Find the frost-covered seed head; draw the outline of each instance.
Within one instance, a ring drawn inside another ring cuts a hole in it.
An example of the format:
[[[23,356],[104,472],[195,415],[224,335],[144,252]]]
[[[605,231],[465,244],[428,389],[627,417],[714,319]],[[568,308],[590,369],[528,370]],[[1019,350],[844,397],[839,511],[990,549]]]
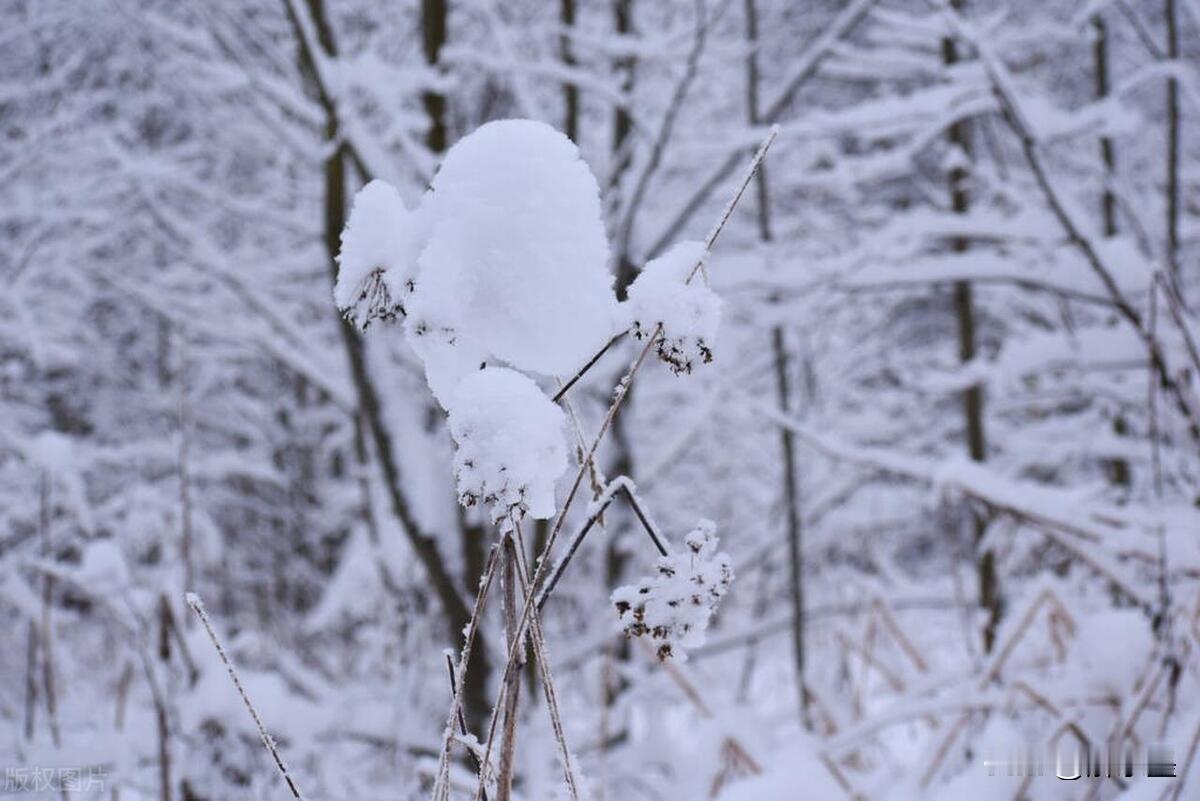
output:
[[[397,299],[393,299],[384,278],[384,267],[373,269],[362,281],[353,303],[342,310],[343,317],[357,329],[365,332],[373,321],[391,322],[405,313],[403,303]]]
[[[721,299],[698,277],[692,277],[692,271],[705,254],[705,246],[699,242],[684,242],[673,247],[662,256],[649,262],[629,289],[629,312],[631,316],[631,333],[637,340],[645,340],[661,330],[655,349],[657,356],[677,375],[691,373],[697,364],[710,363],[713,359],[712,343],[715,338],[721,315]]]
[[[674,656],[676,647],[687,648],[702,644],[708,623],[733,579],[728,555],[716,551],[715,525],[708,521],[701,521],[685,538],[685,548],[679,552],[660,558],[656,565],[656,575],[642,580],[637,585],[618,588],[611,597],[627,637],[648,637],[658,643],[657,652],[660,659]]]

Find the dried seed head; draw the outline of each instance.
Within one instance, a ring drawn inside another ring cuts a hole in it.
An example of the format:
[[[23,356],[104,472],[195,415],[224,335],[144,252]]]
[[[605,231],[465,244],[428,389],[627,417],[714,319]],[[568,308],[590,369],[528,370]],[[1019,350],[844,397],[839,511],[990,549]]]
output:
[[[374,320],[391,322],[405,313],[402,298],[393,298],[384,279],[384,268],[380,267],[369,272],[360,283],[353,296],[353,302],[341,311],[346,320],[361,331],[365,331]],[[410,293],[414,283],[410,280],[406,285]]]
[[[659,659],[674,656],[676,647],[693,647],[702,643],[708,622],[725,594],[733,578],[728,556],[716,550],[718,541],[714,534],[715,527],[710,521],[701,521],[685,538],[685,549],[658,559],[655,575],[633,585],[618,588],[611,597],[626,635],[630,637],[646,636],[658,643]]]

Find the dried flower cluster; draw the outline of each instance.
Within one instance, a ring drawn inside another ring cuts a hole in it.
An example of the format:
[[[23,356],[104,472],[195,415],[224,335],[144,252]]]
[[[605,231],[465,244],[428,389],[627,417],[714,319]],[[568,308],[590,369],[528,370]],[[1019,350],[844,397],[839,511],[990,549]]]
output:
[[[697,361],[705,364],[711,363],[714,353],[702,337],[686,336],[668,337],[665,333],[660,338],[655,348],[656,356],[663,362],[677,375],[691,374]],[[641,321],[635,321],[631,333],[639,342],[653,335],[656,325],[645,327]]]
[[[713,358],[711,344],[715,339],[721,315],[721,301],[696,270],[707,254],[702,242],[682,242],[670,249],[662,256],[649,262],[629,289],[629,313],[631,317],[631,333],[637,340],[644,340],[661,327],[661,336],[656,346],[657,356],[676,374],[690,374],[697,364],[711,362]]]
[[[663,661],[674,655],[676,648],[696,647],[703,644],[708,623],[734,578],[728,555],[717,551],[719,541],[715,534],[715,523],[702,519],[685,538],[685,549],[658,559],[655,575],[642,579],[638,584],[619,587],[611,596],[626,635],[632,637],[648,636],[657,646],[656,654]]]
[[[356,196],[346,229],[342,232],[342,246],[338,258],[338,275],[334,290],[334,299],[343,316],[359,330],[365,331],[374,320],[390,322],[405,314],[405,302],[415,289],[416,275],[416,257],[427,236],[427,214],[407,209],[397,189],[386,182],[377,180],[367,184]]]
[[[403,302],[393,297],[384,278],[385,269],[380,267],[372,270],[361,282],[351,304],[343,309],[343,316],[357,329],[365,332],[373,321],[380,320],[386,323],[391,322],[405,313]],[[411,293],[413,284],[410,280],[406,286]]]

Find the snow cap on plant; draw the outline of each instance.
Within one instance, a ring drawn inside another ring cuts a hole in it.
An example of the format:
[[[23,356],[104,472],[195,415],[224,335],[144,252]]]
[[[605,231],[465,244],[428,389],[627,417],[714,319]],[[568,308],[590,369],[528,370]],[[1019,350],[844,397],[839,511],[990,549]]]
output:
[[[702,519],[685,537],[683,549],[657,559],[655,575],[644,578],[635,585],[626,585],[615,590],[611,597],[626,636],[646,637],[656,645],[657,655],[662,661],[676,654],[676,650],[697,647],[703,644],[708,623],[733,580],[733,573],[728,554],[717,551],[719,541],[715,534],[715,523]]]
[[[652,336],[658,327],[662,326],[662,333],[656,347],[657,355],[676,374],[690,374],[696,364],[712,362],[714,345],[721,316],[722,300],[706,283],[702,274],[696,269],[705,254],[704,242],[688,241],[676,244],[664,254],[648,263],[629,289],[629,312],[632,318],[631,333],[639,340]]]
[[[382,180],[372,180],[357,193],[347,224],[341,235],[341,248],[338,258],[338,274],[334,289],[335,303],[344,316],[357,328],[364,330],[375,320],[391,321],[405,312],[404,301],[416,286],[416,258],[424,246],[427,235],[424,224],[427,214],[421,209],[410,211],[406,208],[396,188]]]
[[[449,414],[449,428],[457,447],[454,464],[460,502],[467,507],[480,503],[488,505],[492,520],[504,530],[527,514],[537,518],[551,517],[555,510],[554,485],[567,465],[563,412],[526,376],[508,368],[490,367],[475,372],[460,382],[452,401]]]
[[[580,367],[615,332],[617,309],[598,185],[575,145],[565,136],[544,123],[527,120],[504,120],[485,124],[456,143],[447,154],[423,202],[430,219],[430,236],[418,259],[417,287],[408,306],[407,333],[425,364],[430,386],[441,401],[464,374],[476,370],[481,361],[504,363],[516,369],[543,375],[566,375]]]

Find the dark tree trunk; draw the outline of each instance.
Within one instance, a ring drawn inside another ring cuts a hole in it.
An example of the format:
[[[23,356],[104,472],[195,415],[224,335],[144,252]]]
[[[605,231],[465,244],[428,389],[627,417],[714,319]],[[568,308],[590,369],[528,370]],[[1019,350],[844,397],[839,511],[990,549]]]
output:
[[[449,571],[434,538],[420,529],[402,488],[399,464],[391,436],[384,421],[380,397],[367,368],[363,344],[353,326],[343,319],[338,324],[365,429],[379,465],[392,511],[401,525],[413,551],[425,570],[442,608],[449,642],[458,647],[471,611],[460,591],[460,583]],[[344,143],[331,150],[324,167],[324,241],[331,277],[336,280],[336,258],[347,213],[346,192],[347,147]],[[490,708],[487,687],[490,670],[484,633],[480,632],[464,681],[464,706],[473,726],[486,719]],[[326,116],[325,138],[329,142],[338,142],[340,137],[336,106],[317,72],[312,54],[308,52],[299,21],[292,19],[300,45],[300,64]],[[329,58],[337,57],[337,47],[325,11],[323,0],[308,0],[308,6],[317,30],[318,44]],[[427,43],[434,40],[431,32],[445,36],[445,2],[423,2],[422,9],[441,13],[441,19],[424,26]],[[444,100],[426,106],[439,112],[429,134],[428,142],[445,144],[445,127],[440,112],[444,111]]]
[[[1174,76],[1167,79],[1166,100],[1167,149],[1166,160],[1166,257],[1171,280],[1181,293],[1179,269],[1179,243],[1180,183],[1179,179],[1180,143],[1180,110],[1178,81]],[[1177,60],[1179,55],[1177,0],[1165,0],[1164,14],[1166,19],[1167,49],[1166,55],[1168,59]]]
[[[421,0],[422,45],[426,63],[432,67],[437,68],[441,49],[447,39],[447,24],[448,10],[446,0]],[[422,100],[429,122],[426,138],[426,143],[430,150],[437,154],[443,153],[448,144],[445,118],[446,104],[444,95],[436,92],[428,91],[423,93]]]
[[[613,509],[608,516],[610,534],[605,561],[605,576],[607,587],[614,588],[623,582],[629,558],[623,540],[631,525],[631,518],[620,509]],[[632,130],[632,119],[626,105],[620,105],[614,110],[612,134],[613,169],[610,176],[609,190],[614,193],[631,162],[629,137]],[[632,386],[625,396],[625,413],[615,416],[612,426],[613,462],[610,472],[611,476],[626,475],[635,479],[631,444],[628,427],[633,401]],[[619,252],[617,256],[615,291],[618,298],[624,300],[637,271],[628,252]],[[613,30],[622,37],[633,34],[634,0],[613,0]],[[623,94],[627,97],[633,88],[635,64],[633,57],[623,57],[616,62],[615,67],[620,79]],[[610,706],[627,684],[623,678],[605,679],[605,704]],[[629,659],[629,644],[623,639],[614,649],[613,659],[623,661]]]
[[[987,521],[979,511],[969,510],[976,552],[980,605],[987,617],[983,632],[984,652],[992,651],[1002,610],[993,551],[981,549]],[[977,354],[975,315],[972,284],[960,280],[953,287],[954,308],[957,321],[960,364],[968,364]],[[984,400],[982,386],[974,384],[963,392],[962,399],[967,453],[974,462],[986,461],[986,443],[984,423]],[[958,214],[968,214],[970,206],[968,184],[969,172],[964,164],[951,169],[949,177],[952,210]],[[948,135],[951,145],[959,149],[967,160],[972,156],[972,139],[969,121],[960,121],[951,126]],[[960,61],[957,45],[953,38],[948,37],[942,40],[943,61],[948,67]],[[951,242],[952,249],[960,254],[969,248],[969,240],[957,236]],[[966,0],[951,0],[952,7],[960,12]]]
[[[783,492],[789,560],[789,579],[792,625],[791,630],[797,694],[800,718],[806,728],[810,726],[808,710],[808,694],[805,676],[804,590],[803,571],[803,536],[797,473],[792,430],[780,426],[780,440],[783,468]],[[746,93],[748,122],[752,127],[760,124],[759,95],[758,13],[756,0],[745,0],[744,7],[747,40],[750,47],[746,65],[747,71]],[[772,345],[776,382],[777,402],[781,413],[788,414],[791,409],[791,390],[789,378],[789,362],[783,326],[777,325],[772,330]],[[766,164],[760,165],[755,177],[759,238],[764,243],[770,243],[772,236]]]
[[[613,164],[609,180],[609,190],[615,197],[623,176],[632,163],[630,134],[632,130],[632,119],[628,105],[631,101],[636,64],[633,56],[622,56],[614,65],[618,75],[623,101],[614,110],[612,134],[612,146]],[[633,33],[634,0],[613,0],[614,31],[622,37],[627,37]],[[624,301],[627,297],[627,291],[637,272],[628,252],[619,252],[617,256],[617,278],[615,288],[618,299]]]
[[[1109,135],[1102,135],[1100,139],[1100,155],[1104,171],[1104,185],[1102,189],[1100,209],[1104,237],[1114,237],[1118,231],[1116,212],[1116,198],[1112,183],[1115,177],[1116,160],[1114,140]],[[1094,80],[1095,96],[1099,101],[1109,96],[1110,88],[1109,45],[1107,26],[1102,17],[1098,14],[1092,21],[1094,34],[1093,51]],[[1115,486],[1128,490],[1131,484],[1131,472],[1128,460],[1118,457],[1108,461],[1107,466],[1110,480]],[[1128,433],[1128,423],[1121,412],[1113,419],[1113,432],[1118,437],[1125,437]]]
[[[560,0],[560,23],[563,29],[559,41],[560,58],[565,67],[573,67],[577,64],[571,45],[570,34],[574,29],[576,13],[576,0]],[[571,79],[563,83],[563,103],[564,107],[563,128],[565,134],[574,142],[579,143],[579,93],[577,84]]]

